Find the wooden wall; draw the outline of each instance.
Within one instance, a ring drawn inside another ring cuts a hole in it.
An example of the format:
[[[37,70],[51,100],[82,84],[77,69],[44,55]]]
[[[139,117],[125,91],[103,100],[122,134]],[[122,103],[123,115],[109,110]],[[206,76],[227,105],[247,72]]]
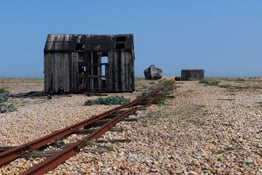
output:
[[[69,71],[70,53],[54,53],[52,54],[48,53],[46,54],[45,55],[44,65],[45,73],[44,71],[45,77],[45,89],[46,93],[47,91],[51,93],[64,92],[70,92],[70,80]]]
[[[204,77],[204,70],[202,69],[184,69],[182,70],[181,71],[181,79],[182,81],[191,80],[202,80]]]
[[[131,92],[135,90],[134,65],[133,35],[124,35],[108,36],[104,35],[100,36],[86,35],[56,35],[58,36],[49,35],[46,44],[44,54],[45,93],[67,93],[90,92]],[[109,59],[107,63],[101,63],[101,57],[105,56]],[[105,75],[102,75],[102,68],[105,68]],[[82,73],[81,72],[83,67],[87,70]]]

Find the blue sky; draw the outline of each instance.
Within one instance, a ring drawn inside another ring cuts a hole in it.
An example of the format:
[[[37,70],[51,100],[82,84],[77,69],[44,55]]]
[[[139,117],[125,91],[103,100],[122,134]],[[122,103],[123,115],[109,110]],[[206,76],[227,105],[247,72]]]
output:
[[[134,0],[130,1],[120,0],[50,0],[39,1],[33,0],[7,0],[1,1],[0,12],[1,27],[0,32],[0,77],[43,77],[43,50],[46,38],[48,33],[57,34],[109,34],[130,33],[134,34],[135,54],[135,76],[142,77],[145,68],[152,64],[162,69],[164,76],[180,76],[181,69],[204,69],[206,77],[262,77],[262,0]]]

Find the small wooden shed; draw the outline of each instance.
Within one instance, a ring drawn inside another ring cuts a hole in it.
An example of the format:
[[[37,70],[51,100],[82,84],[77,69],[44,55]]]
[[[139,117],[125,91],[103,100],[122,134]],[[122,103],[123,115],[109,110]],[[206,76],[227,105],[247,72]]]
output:
[[[181,79],[182,81],[191,80],[202,80],[204,77],[204,70],[202,69],[182,69],[181,72]]]
[[[134,60],[135,58],[134,53],[133,34],[102,35],[65,34],[49,34],[46,41],[44,51],[44,89],[45,93],[53,94],[54,93],[68,93],[91,92],[131,92],[135,90],[134,73]]]

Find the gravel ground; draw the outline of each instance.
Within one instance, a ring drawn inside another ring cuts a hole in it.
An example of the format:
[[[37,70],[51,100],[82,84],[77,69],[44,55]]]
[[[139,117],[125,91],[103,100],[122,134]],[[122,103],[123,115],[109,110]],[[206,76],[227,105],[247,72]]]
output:
[[[206,86],[195,81],[181,82],[175,82],[176,87],[172,93],[173,98],[168,98],[164,105],[153,105],[144,110],[137,113],[138,122],[121,122],[115,127],[123,128],[123,132],[108,132],[98,140],[107,141],[103,143],[92,141],[77,155],[47,174],[114,174],[183,174],[187,175],[206,174],[262,174],[262,80],[258,79],[250,84],[251,80],[243,80],[239,81],[219,80],[225,84],[224,88],[216,86]],[[116,106],[82,106],[87,99],[97,98],[83,95],[72,95],[70,96],[55,96],[50,100],[44,98],[28,99],[9,99],[19,110],[11,113],[0,114],[0,146],[13,146],[27,142],[39,137],[115,107]],[[10,164],[0,168],[0,174],[18,174],[30,166],[44,159],[26,159],[22,158],[14,161]],[[110,95],[122,95],[133,100],[140,92],[133,93],[115,94]],[[80,136],[74,135],[67,139],[69,143],[77,140]],[[37,85],[27,85],[32,88],[41,90],[41,82]],[[109,141],[116,139],[126,139],[126,141],[113,143]],[[154,86],[154,81],[148,83]],[[20,92],[15,87],[14,92]],[[141,86],[141,82],[137,83]]]

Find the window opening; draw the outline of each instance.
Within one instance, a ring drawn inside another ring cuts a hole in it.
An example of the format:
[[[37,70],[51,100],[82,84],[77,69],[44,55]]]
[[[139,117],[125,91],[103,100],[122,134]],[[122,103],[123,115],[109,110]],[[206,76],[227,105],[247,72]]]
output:
[[[103,56],[102,58],[101,56],[101,63],[103,64],[108,63],[108,57],[107,56]]]
[[[101,56],[101,76],[104,77],[106,76],[106,65],[108,62],[108,57],[107,56],[103,56],[102,58]]]

